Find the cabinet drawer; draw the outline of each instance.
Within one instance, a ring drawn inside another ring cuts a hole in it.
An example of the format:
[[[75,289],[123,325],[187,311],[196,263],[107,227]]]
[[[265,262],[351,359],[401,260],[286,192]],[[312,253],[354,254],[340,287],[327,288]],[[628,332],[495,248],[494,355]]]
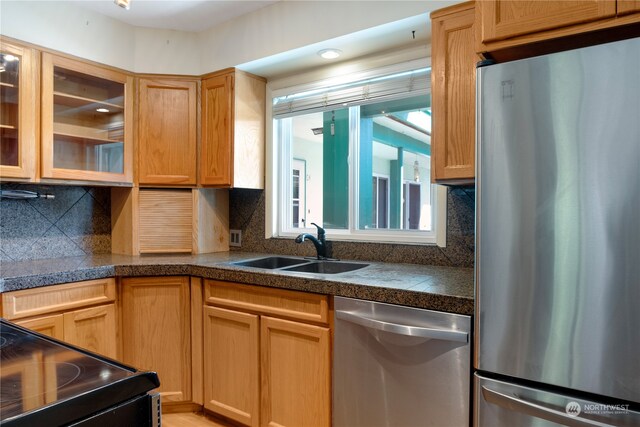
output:
[[[50,286],[6,293],[2,295],[3,316],[9,320],[32,316],[103,303],[115,301],[116,291],[114,278],[107,278],[61,285]]]
[[[327,324],[329,320],[328,311],[328,296],[304,292],[276,289],[211,280],[205,280],[205,303],[268,314],[307,321]]]

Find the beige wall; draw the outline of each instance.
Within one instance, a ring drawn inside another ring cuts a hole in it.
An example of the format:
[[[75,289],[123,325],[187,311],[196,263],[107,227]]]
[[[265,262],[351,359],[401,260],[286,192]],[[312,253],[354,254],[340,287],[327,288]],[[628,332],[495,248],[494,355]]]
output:
[[[408,1],[281,1],[200,33],[134,27],[63,1],[29,1],[1,0],[0,5],[0,32],[4,35],[88,59],[136,72],[186,74],[200,74],[252,61],[333,38],[420,14],[451,3],[422,0]]]

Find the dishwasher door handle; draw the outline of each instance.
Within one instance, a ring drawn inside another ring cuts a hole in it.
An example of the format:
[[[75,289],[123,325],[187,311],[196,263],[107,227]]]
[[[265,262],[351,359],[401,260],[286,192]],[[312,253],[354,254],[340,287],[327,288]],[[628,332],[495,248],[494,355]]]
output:
[[[335,313],[336,318],[350,322],[370,329],[374,329],[405,336],[417,337],[468,343],[468,333],[454,330],[404,325],[374,319],[347,311],[340,310],[336,310]]]

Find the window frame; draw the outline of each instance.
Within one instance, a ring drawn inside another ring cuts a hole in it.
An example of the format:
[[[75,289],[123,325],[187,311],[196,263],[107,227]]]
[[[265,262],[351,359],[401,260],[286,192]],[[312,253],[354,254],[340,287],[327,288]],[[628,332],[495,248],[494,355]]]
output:
[[[396,63],[386,66],[355,71],[351,70],[346,74],[339,74],[349,68],[349,63],[338,68],[338,72],[333,68],[320,72],[324,78],[316,79],[302,76],[296,84],[286,84],[287,78],[283,82],[267,83],[267,167],[266,186],[267,190],[266,205],[265,238],[294,238],[302,232],[315,233],[315,227],[298,228],[293,231],[283,230],[281,225],[290,223],[290,218],[280,219],[279,211],[285,206],[282,201],[290,199],[290,191],[286,188],[292,181],[278,178],[280,171],[284,170],[280,155],[290,155],[291,143],[280,153],[278,137],[278,127],[272,113],[272,99],[286,95],[354,81],[363,80],[380,75],[413,70],[430,66],[429,57]],[[446,187],[432,183],[432,199],[435,204],[432,214],[432,231],[376,229],[357,229],[358,210],[356,197],[356,190],[353,186],[353,176],[357,176],[357,162],[354,162],[359,136],[357,130],[359,123],[351,117],[353,113],[353,106],[350,110],[349,178],[349,229],[327,229],[327,239],[341,241],[389,243],[402,244],[435,244],[443,248],[446,244],[446,203],[447,191]]]

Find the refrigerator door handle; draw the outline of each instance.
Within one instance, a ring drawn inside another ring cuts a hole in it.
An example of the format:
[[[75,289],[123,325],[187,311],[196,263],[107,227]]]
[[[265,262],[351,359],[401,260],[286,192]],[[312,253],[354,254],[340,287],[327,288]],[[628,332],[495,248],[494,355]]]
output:
[[[337,310],[335,312],[336,318],[343,320],[368,328],[406,336],[426,338],[467,343],[468,341],[468,333],[459,331],[398,324],[370,318],[349,311]]]
[[[502,393],[491,389],[486,386],[482,386],[482,395],[487,402],[500,406],[513,411],[522,413],[533,417],[547,420],[553,422],[571,427],[610,427],[612,425],[588,419],[570,416],[564,412],[543,406],[537,403],[530,402],[520,398]]]

